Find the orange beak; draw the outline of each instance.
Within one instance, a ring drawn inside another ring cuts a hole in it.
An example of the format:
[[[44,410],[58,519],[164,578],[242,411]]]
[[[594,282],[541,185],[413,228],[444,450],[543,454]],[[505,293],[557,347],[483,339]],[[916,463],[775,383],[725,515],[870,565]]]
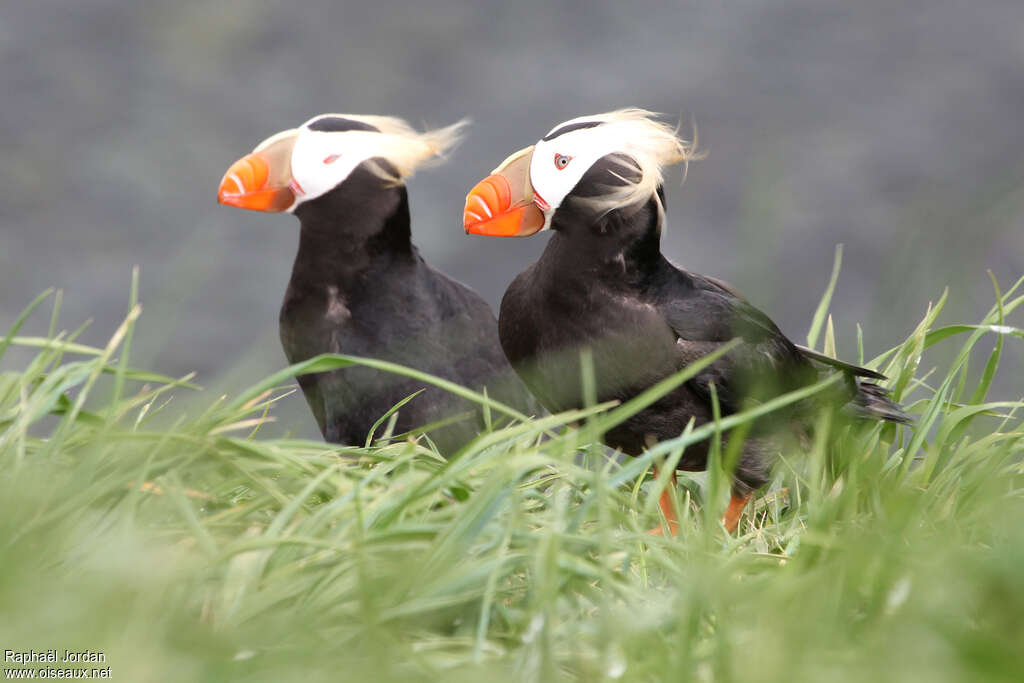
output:
[[[218,191],[218,203],[246,209],[268,212],[281,212],[291,207],[296,200],[291,172],[291,154],[298,131],[290,130],[276,135],[263,142],[251,153],[232,164],[221,181]]]
[[[464,227],[468,234],[509,237],[522,237],[534,234],[544,227],[546,217],[535,202],[535,195],[529,176],[529,169],[533,151],[532,146],[517,152],[504,161],[493,173],[475,186],[467,195],[464,216]]]

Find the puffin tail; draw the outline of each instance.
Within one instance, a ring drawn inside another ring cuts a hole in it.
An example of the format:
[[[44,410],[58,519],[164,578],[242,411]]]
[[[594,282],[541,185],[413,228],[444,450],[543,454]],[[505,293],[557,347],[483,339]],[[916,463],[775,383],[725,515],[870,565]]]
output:
[[[906,413],[900,405],[891,399],[888,391],[877,384],[866,382],[857,382],[856,387],[856,392],[853,398],[846,406],[846,411],[854,417],[861,419],[883,420],[900,424],[913,424],[913,420],[910,415]]]

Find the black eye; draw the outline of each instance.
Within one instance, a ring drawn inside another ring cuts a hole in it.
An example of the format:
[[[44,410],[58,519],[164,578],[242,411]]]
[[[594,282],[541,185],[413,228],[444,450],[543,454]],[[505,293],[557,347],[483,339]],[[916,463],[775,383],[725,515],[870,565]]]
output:
[[[554,159],[554,163],[557,169],[562,170],[568,165],[572,158],[571,156],[559,154],[556,153]]]

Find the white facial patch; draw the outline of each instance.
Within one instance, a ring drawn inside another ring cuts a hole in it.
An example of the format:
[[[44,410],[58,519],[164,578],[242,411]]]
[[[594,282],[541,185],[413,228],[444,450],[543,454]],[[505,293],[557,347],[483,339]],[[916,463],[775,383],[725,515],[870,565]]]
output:
[[[292,212],[298,204],[322,196],[342,183],[358,165],[371,158],[383,156],[389,144],[381,138],[391,137],[380,133],[359,130],[330,132],[310,130],[304,126],[299,133],[291,157],[292,188],[296,195],[296,203],[288,210]]]
[[[389,162],[395,173],[376,166],[372,170],[386,180],[398,183],[413,174],[418,167],[443,157],[458,141],[466,122],[462,121],[446,127],[418,132],[399,118],[379,116],[338,114],[327,114],[314,117],[300,127],[291,154],[291,186],[297,201],[287,210],[292,213],[298,205],[326,194],[345,181],[355,168],[369,159],[380,158]],[[313,130],[310,125],[327,118],[338,118],[373,127],[378,130]]]
[[[609,123],[593,127],[574,130],[563,134],[549,141],[540,140],[535,146],[530,166],[530,179],[535,192],[547,206],[544,213],[548,219],[594,163],[608,154],[624,151],[622,138]]]
[[[631,179],[622,186],[609,191],[608,196],[591,199],[597,206],[609,209],[645,200],[654,194],[662,181],[662,169],[666,166],[689,160],[693,155],[693,145],[679,138],[675,129],[656,120],[656,114],[640,109],[622,109],[604,114],[579,117],[560,124],[551,130],[546,137],[534,145],[530,168],[530,179],[538,205],[544,210],[547,228],[555,211],[595,162],[607,155],[617,153],[627,156],[635,162],[640,172],[638,180]]]

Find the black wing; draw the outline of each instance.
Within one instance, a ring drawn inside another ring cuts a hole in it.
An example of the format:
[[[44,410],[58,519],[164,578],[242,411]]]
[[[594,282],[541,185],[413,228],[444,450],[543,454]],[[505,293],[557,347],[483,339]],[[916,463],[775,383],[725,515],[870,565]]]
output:
[[[878,380],[886,380],[887,376],[876,371],[835,359],[806,347],[797,344],[796,347],[805,357],[833,368],[855,377],[863,377]]]
[[[804,355],[778,328],[767,316],[721,282],[673,268],[654,290],[655,306],[676,335],[680,360],[684,366],[717,349],[736,338],[741,340],[739,346],[704,370],[690,382],[691,388],[710,399],[712,383],[723,413],[739,411],[745,399],[763,400],[813,383],[817,378],[817,373]]]
[[[794,344],[795,348],[805,357],[833,368],[855,377],[863,377],[878,380],[886,380],[887,378],[884,374],[830,357],[807,347]],[[708,283],[746,303],[741,294],[726,282],[709,276],[693,276]],[[766,316],[750,306],[751,310],[762,316],[769,325],[774,326]]]

